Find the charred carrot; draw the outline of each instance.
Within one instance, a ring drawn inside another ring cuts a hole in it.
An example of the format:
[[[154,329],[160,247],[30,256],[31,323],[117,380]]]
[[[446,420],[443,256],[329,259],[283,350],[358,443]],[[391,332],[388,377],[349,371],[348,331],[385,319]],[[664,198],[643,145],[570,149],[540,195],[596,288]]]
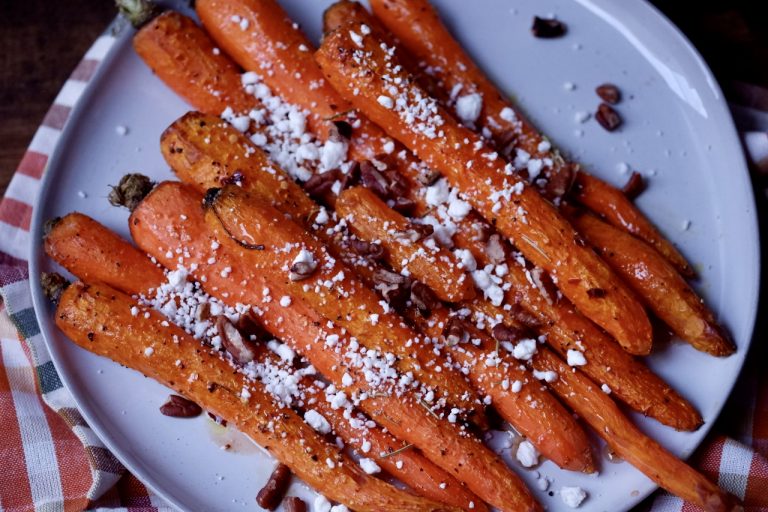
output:
[[[611,449],[620,457],[634,466],[659,485],[671,493],[709,512],[727,512],[739,510],[736,500],[705,477],[669,452],[656,442],[645,435],[627,419],[613,401],[592,382],[565,364],[551,352],[542,349],[532,361],[535,370],[548,373],[549,386],[606,441]]]
[[[645,312],[632,293],[592,251],[578,244],[578,235],[550,204],[513,172],[508,172],[504,165],[480,137],[460,125],[413,83],[413,78],[398,67],[397,60],[376,41],[372,34],[353,40],[349,33],[361,27],[351,26],[326,36],[316,56],[329,81],[369,117],[408,147],[427,164],[440,169],[474,207],[506,236],[514,240],[519,249],[533,262],[545,269],[556,279],[560,290],[590,318],[612,334],[628,352],[647,355],[651,347],[651,326]]]
[[[403,216],[392,210],[377,196],[367,188],[355,187],[342,192],[337,199],[336,208],[338,214],[347,219],[350,229],[364,240],[370,241],[379,240],[391,260],[401,262],[406,261],[404,269],[429,287],[439,299],[451,302],[466,300],[474,296],[474,286],[470,277],[458,267],[455,259],[448,251],[435,245],[434,240],[429,245],[423,241],[428,234],[421,230],[425,226],[411,224]]]
[[[160,314],[152,311],[139,315],[130,313],[137,305],[132,298],[104,284],[84,284],[79,282],[72,285],[62,294],[56,313],[56,325],[74,342],[83,348],[136,370],[181,393],[207,410],[231,422],[291,469],[298,476],[329,498],[360,510],[378,511],[383,509],[424,510],[443,510],[445,505],[405,493],[365,473],[336,447],[326,442],[290,409],[277,406],[258,382],[248,382],[222,358],[201,348],[200,343],[177,326],[169,325]],[[250,398],[244,399],[241,391],[251,387]]]
[[[468,98],[476,94],[481,98],[481,109],[471,123],[478,129],[486,129],[491,133],[498,148],[515,158],[518,148],[535,160],[549,158],[552,162],[551,168],[545,172],[553,183],[553,188],[565,193],[571,180],[573,164],[566,161],[556,152],[550,152],[551,145],[525,117],[522,113],[488,78],[465,52],[440,20],[438,13],[428,0],[371,0],[371,6],[375,14],[398,39],[413,57],[429,68],[435,81],[441,84],[443,91],[458,91],[449,101],[455,108],[462,98]],[[693,270],[677,249],[668,241],[621,191],[581,170],[576,175],[576,195],[583,204],[605,218],[614,225],[638,236],[656,248],[686,277],[693,277]]]
[[[133,212],[129,223],[133,238],[140,247],[157,258],[163,264],[176,264],[176,259],[166,257],[169,251],[186,249],[189,255],[183,260],[190,268],[195,265],[194,276],[208,291],[228,304],[250,304],[259,308],[260,320],[273,335],[283,340],[304,357],[339,389],[346,389],[350,392],[369,392],[368,399],[360,402],[360,408],[395,436],[417,447],[434,463],[461,481],[484,501],[503,510],[536,511],[540,509],[519,479],[507,469],[502,461],[474,438],[461,433],[457,427],[431,414],[410,395],[375,394],[376,388],[362,376],[347,387],[342,381],[346,371],[358,372],[343,355],[327,345],[328,336],[337,335],[341,346],[349,347],[349,340],[343,332],[327,325],[327,321],[301,301],[293,299],[287,307],[280,307],[262,291],[274,285],[263,273],[254,271],[249,264],[249,250],[242,247],[225,232],[216,216],[210,211],[204,216],[198,206],[201,196],[188,187],[171,183],[162,183]]]
[[[137,53],[166,85],[196,108],[219,115],[229,106],[236,112],[247,112],[254,107],[255,100],[253,96],[246,93],[241,84],[240,71],[235,63],[215,46],[211,39],[193,20],[174,11],[166,11],[143,27],[134,37],[133,44]]]
[[[589,214],[571,216],[572,223],[640,296],[644,298],[649,308],[672,329],[675,334],[699,350],[717,356],[726,356],[735,352],[735,347],[717,323],[712,312],[707,308],[703,301],[678,273],[671,263],[649,245],[627,233],[604,222]]]

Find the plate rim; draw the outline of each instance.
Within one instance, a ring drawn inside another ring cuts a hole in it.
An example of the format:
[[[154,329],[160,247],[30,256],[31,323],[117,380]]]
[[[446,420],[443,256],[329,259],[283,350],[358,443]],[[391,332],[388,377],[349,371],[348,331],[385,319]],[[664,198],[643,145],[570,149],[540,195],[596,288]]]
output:
[[[43,339],[59,376],[89,426],[103,443],[124,466],[152,491],[178,510],[187,510],[171,491],[166,491],[162,483],[142,469],[141,457],[134,456],[113,437],[91,409],[77,397],[86,395],[65,370],[64,357],[52,340],[52,329],[56,329],[51,316],[52,307],[43,293],[37,277],[40,273],[42,260],[45,256],[41,237],[44,221],[39,204],[48,194],[54,180],[51,170],[58,166],[65,148],[84,112],[83,106],[94,93],[97,84],[116,59],[135,31],[118,15],[109,24],[103,33],[113,32],[114,41],[78,99],[47,163],[34,204],[28,249],[29,281],[33,307]],[[632,9],[641,9],[679,42],[687,58],[692,58],[716,96],[716,105],[725,124],[719,132],[728,138],[727,143],[738,149],[733,156],[740,168],[733,172],[748,201],[744,206],[750,213],[748,230],[751,234],[752,250],[750,256],[756,283],[750,305],[748,336],[738,370],[728,384],[728,391],[715,406],[716,414],[699,429],[702,436],[690,454],[699,449],[721,414],[743,372],[752,345],[759,304],[761,268],[760,264],[761,244],[755,194],[751,181],[746,157],[733,116],[718,81],[707,63],[698,50],[682,31],[670,19],[648,0],[634,0],[634,5],[627,3]],[[651,481],[638,495],[627,501],[627,512],[659,489],[658,485]],[[604,0],[575,0],[588,10],[588,4],[600,3]]]

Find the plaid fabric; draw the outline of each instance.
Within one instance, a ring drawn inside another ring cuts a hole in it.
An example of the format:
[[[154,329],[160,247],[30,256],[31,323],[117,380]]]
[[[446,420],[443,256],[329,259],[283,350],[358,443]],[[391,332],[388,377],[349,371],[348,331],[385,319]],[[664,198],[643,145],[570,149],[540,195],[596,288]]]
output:
[[[99,64],[114,43],[113,36],[105,35],[97,40],[63,87],[30,144],[0,205],[0,293],[4,302],[0,305],[0,419],[4,432],[0,439],[0,459],[5,463],[0,475],[0,511],[107,510],[158,511],[172,509],[124,469],[88,426],[78,411],[71,395],[62,385],[45,346],[32,308],[26,259],[32,208],[43,172],[70,113]],[[755,343],[746,369],[715,429],[691,461],[722,487],[742,499],[748,512],[768,512],[768,379],[758,363],[768,360],[761,344]],[[738,123],[744,130],[744,143],[753,164],[756,188],[764,198],[768,179],[768,90],[744,84],[735,84],[731,92],[732,108]],[[657,492],[637,508],[657,512],[686,512],[698,509],[664,492]]]

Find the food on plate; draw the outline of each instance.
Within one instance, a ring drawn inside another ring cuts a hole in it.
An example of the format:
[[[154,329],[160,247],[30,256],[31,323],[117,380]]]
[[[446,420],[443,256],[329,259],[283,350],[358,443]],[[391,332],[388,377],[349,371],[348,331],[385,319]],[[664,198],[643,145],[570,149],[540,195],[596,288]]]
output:
[[[514,469],[536,467],[542,457],[569,471],[596,472],[595,449],[576,414],[617,454],[667,490],[708,511],[734,511],[737,501],[640,431],[620,409],[618,401],[675,429],[694,430],[703,422],[697,410],[635,357],[651,352],[651,325],[646,308],[695,348],[721,357],[733,353],[734,345],[684,279],[692,268],[631,202],[644,186],[637,174],[621,192],[566,161],[473,64],[425,0],[372,0],[375,17],[357,3],[342,0],[324,12],[325,37],[318,51],[274,0],[197,0],[196,8],[204,27],[171,10],[146,21],[134,38],[134,49],[162,81],[196,108],[173,122],[161,135],[161,152],[180,182],[155,183],[141,174],[126,175],[108,197],[111,203],[129,208],[128,226],[135,246],[84,214],[72,213],[49,222],[43,239],[47,256],[81,280],[67,287],[63,278],[46,274],[44,281],[57,305],[56,325],[79,346],[153,377],[175,391],[157,413],[191,419],[206,411],[236,426],[276,457],[278,464],[255,500],[265,509],[307,510],[303,500],[285,495],[293,473],[322,494],[314,508],[333,510],[328,499],[355,510],[542,510]],[[483,441],[483,433],[502,422],[517,442],[513,469]],[[537,17],[532,30],[537,37],[557,37],[567,32],[564,22]],[[616,85],[598,86],[606,123],[621,95]],[[582,488],[565,486],[559,492],[564,503],[576,507],[590,496]],[[392,476],[408,488],[406,493],[385,482]]]

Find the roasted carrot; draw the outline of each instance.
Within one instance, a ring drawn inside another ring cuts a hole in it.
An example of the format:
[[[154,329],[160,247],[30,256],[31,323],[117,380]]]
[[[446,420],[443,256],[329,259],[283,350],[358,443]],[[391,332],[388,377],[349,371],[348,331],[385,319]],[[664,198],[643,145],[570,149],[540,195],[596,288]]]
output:
[[[342,438],[345,443],[353,447],[361,456],[373,459],[385,471],[407,485],[416,493],[430,499],[469,511],[487,511],[487,507],[459,481],[435,465],[416,448],[405,443],[378,427],[368,428],[364,434],[352,426],[349,419],[345,417],[345,409],[334,409],[321,390],[316,386],[310,385],[304,387],[308,401],[314,401],[312,405],[331,425],[335,434]],[[357,421],[367,421],[365,416],[355,417]]]
[[[463,270],[459,268],[455,259],[448,251],[435,245],[434,240],[428,245],[424,240],[424,233],[416,229],[423,227],[411,224],[407,219],[390,208],[377,196],[367,188],[355,187],[342,192],[337,199],[336,210],[339,215],[346,219],[352,231],[364,240],[371,241],[379,240],[383,248],[387,251],[389,259],[406,263],[402,268],[428,286],[439,299],[451,302],[457,302],[471,298],[475,295],[473,281]]]
[[[707,308],[703,301],[678,273],[671,263],[652,247],[631,235],[600,220],[592,215],[576,213],[570,217],[571,221],[586,239],[645,301],[650,309],[671,328],[675,334],[698,350],[717,356],[726,356],[735,352],[735,346],[717,323],[712,312]]]
[[[296,475],[328,497],[357,510],[444,510],[445,505],[405,493],[365,473],[336,447],[326,442],[292,410],[277,406],[259,382],[248,382],[222,358],[201,348],[200,343],[175,325],[169,325],[159,313],[152,311],[139,315],[130,312],[137,304],[131,297],[103,284],[84,284],[79,282],[70,286],[62,295],[56,313],[56,325],[77,345],[136,370],[181,393],[205,409],[235,425],[292,470]],[[250,387],[250,399],[244,399],[240,391]]]
[[[419,87],[413,84],[413,78],[398,67],[396,58],[383,48],[371,33],[354,42],[350,34],[358,26],[351,26],[326,36],[319,51],[315,54],[329,81],[371,119],[408,147],[427,164],[441,170],[449,181],[461,191],[467,201],[502,233],[513,240],[526,257],[549,272],[557,281],[559,289],[585,314],[613,335],[626,350],[635,354],[647,354],[651,347],[651,326],[646,314],[634,295],[591,250],[579,245],[577,234],[552,206],[513,172],[507,173],[497,154],[476,134],[461,126]]]
[[[482,108],[474,124],[477,129],[488,129],[500,150],[509,149],[510,143],[534,158],[549,158],[553,160],[552,169],[546,172],[552,177],[561,174],[561,179],[571,172],[572,164],[566,161],[556,152],[549,154],[550,145],[542,136],[515,105],[495,86],[464,51],[440,20],[437,12],[428,0],[371,0],[371,6],[375,14],[399,40],[410,55],[404,64],[417,60],[430,70],[435,81],[442,85],[444,100],[446,91],[458,90],[457,95],[463,96],[475,93],[482,95]],[[608,220],[612,224],[638,236],[656,248],[686,277],[694,276],[693,270],[678,250],[668,241],[621,191],[581,170],[576,175],[576,195],[583,204]]]
[[[615,453],[638,469],[664,489],[688,502],[709,512],[727,512],[740,510],[735,499],[705,477],[669,452],[655,441],[645,435],[627,419],[613,401],[592,382],[581,374],[563,363],[557,356],[546,350],[541,350],[533,360],[533,367],[540,372],[553,372],[555,376],[549,385],[561,398],[568,405],[604,439]]]
[[[75,212],[55,221],[50,230],[44,237],[44,248],[47,255],[80,279],[89,282],[106,282],[111,286],[131,294],[147,294],[163,281],[163,270],[149,261],[145,254],[126,242],[116,234],[88,216]],[[142,272],[136,273],[135,268],[140,268]]]
[[[540,509],[520,480],[508,470],[502,461],[474,438],[461,432],[458,427],[431,414],[410,395],[380,394],[370,395],[378,390],[362,376],[346,387],[342,381],[346,372],[359,373],[341,353],[319,341],[336,334],[342,347],[350,347],[347,335],[336,328],[328,326],[326,320],[300,300],[293,300],[288,307],[280,307],[261,291],[274,285],[264,273],[255,271],[249,263],[251,251],[242,247],[225,232],[216,216],[209,210],[205,217],[198,206],[201,196],[189,188],[179,184],[162,183],[133,211],[129,224],[136,244],[165,264],[176,264],[176,259],[166,257],[169,251],[186,249],[189,255],[183,260],[191,268],[195,264],[194,276],[211,293],[231,306],[239,302],[257,307],[260,314],[259,319],[272,334],[281,339],[303,356],[338,388],[354,393],[369,392],[368,398],[358,404],[371,418],[400,439],[417,447],[434,463],[461,481],[484,501],[503,510],[535,511]],[[210,245],[216,241],[215,250]]]
[[[133,44],[137,53],[165,84],[196,108],[219,115],[229,106],[236,112],[246,112],[253,108],[255,100],[253,96],[246,93],[241,84],[240,71],[232,60],[217,49],[213,41],[193,20],[174,11],[166,11],[143,27],[134,37]]]
[[[290,279],[279,289],[287,295],[300,297],[329,320],[346,329],[364,345],[394,354],[400,358],[398,366],[402,372],[412,372],[419,381],[435,389],[437,396],[469,413],[481,415],[482,407],[465,379],[453,369],[443,355],[437,355],[424,337],[406,325],[400,317],[381,304],[380,297],[351,273],[349,269],[329,255],[326,247],[298,225],[286,219],[280,212],[266,204],[260,203],[240,187],[232,185],[223,188],[210,202],[211,207],[232,238],[245,246],[260,247],[248,261],[261,271],[277,273],[274,281],[286,281],[287,269],[292,269],[303,253],[311,270]]]
[[[658,230],[642,213],[623,192],[596,177],[580,171],[576,176],[576,185],[573,192],[574,197],[582,204],[605,219],[609,223],[640,238],[652,246],[661,254],[686,278],[692,278],[696,275],[694,270],[681,253]]]

